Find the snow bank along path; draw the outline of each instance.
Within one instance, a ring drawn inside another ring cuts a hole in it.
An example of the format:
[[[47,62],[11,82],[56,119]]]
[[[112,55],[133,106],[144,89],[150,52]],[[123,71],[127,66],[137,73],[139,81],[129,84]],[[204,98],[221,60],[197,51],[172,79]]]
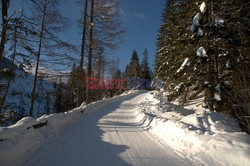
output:
[[[210,111],[202,107],[203,100],[202,93],[195,99],[182,106],[172,103],[166,102],[166,96],[165,94],[155,91],[149,93],[142,101],[137,111],[137,119],[144,119],[144,125],[148,127],[151,133],[159,138],[177,153],[190,161],[198,165],[215,166],[250,166],[250,136],[246,133],[241,131],[237,120],[220,113]]]
[[[144,119],[137,119],[136,107],[138,107],[140,102],[149,92],[138,91],[130,94],[113,98],[76,109],[66,114],[56,114],[42,117],[34,121],[32,118],[27,118],[20,121],[15,125],[10,127],[0,129],[0,161],[1,165],[52,165],[97,166],[105,166],[142,165],[155,166],[159,165],[163,166],[183,165],[181,166],[189,165],[189,162],[178,156],[170,149],[149,133],[144,124]],[[36,124],[40,121],[40,125]]]

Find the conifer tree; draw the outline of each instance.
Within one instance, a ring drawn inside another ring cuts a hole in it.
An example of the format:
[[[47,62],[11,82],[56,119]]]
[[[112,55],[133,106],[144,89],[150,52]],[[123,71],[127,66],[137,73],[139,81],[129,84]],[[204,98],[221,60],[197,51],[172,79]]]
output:
[[[155,76],[163,79],[165,84],[164,88],[170,92],[169,100],[179,99],[184,104],[188,99],[192,99],[203,91],[205,95],[205,106],[209,109],[228,113],[232,115],[241,114],[241,119],[249,114],[243,105],[247,105],[247,98],[249,98],[249,94],[243,93],[250,82],[239,80],[249,80],[249,74],[243,72],[249,65],[249,22],[247,21],[249,17],[249,2],[242,0],[215,1],[215,0],[210,1],[206,0],[197,2],[189,0],[178,1],[168,0],[163,14],[163,23],[159,31],[159,35],[157,44],[158,48],[155,65]],[[241,123],[249,124],[246,119]]]
[[[124,76],[127,77],[129,76],[129,65],[126,65],[124,73]]]
[[[141,65],[141,77],[142,79],[146,79],[151,80],[150,71],[149,65],[148,62],[148,52],[146,48],[145,49],[143,53],[144,56],[143,57]]]
[[[141,77],[140,73],[141,75],[141,69],[139,61],[137,52],[135,51],[137,50],[133,50],[132,57],[131,55],[131,60],[128,68],[127,75],[125,76],[139,78]]]

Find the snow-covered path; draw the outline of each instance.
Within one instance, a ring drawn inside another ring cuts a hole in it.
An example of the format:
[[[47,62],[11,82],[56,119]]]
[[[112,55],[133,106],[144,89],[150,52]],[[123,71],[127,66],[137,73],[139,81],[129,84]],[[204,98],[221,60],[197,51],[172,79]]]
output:
[[[59,137],[49,140],[37,149],[34,153],[27,156],[28,160],[21,164],[28,165],[62,165],[97,166],[102,166],[143,165],[154,166],[159,165],[163,166],[172,165],[188,165],[187,161],[184,160],[175,154],[167,147],[162,144],[147,131],[136,118],[134,110],[138,105],[139,101],[148,93],[138,92],[132,94],[115,98],[93,106],[92,111],[83,116],[80,120],[67,127],[61,132]]]

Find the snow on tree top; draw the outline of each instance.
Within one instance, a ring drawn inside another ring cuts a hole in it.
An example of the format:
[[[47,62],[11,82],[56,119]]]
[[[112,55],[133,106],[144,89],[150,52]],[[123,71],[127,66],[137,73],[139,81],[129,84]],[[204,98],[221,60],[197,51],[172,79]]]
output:
[[[203,14],[207,11],[207,7],[205,2],[203,2],[200,7],[201,14],[202,12]]]
[[[197,51],[197,56],[202,58],[203,57],[207,57],[206,50],[205,51],[204,47],[200,47]]]

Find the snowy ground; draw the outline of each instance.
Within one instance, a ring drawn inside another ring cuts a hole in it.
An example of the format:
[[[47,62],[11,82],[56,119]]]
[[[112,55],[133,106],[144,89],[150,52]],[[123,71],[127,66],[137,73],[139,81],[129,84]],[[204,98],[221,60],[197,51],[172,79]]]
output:
[[[0,165],[86,165],[90,166],[101,165],[155,165],[236,165],[250,165],[250,136],[240,131],[236,121],[221,114],[208,112],[200,107],[200,99],[193,101],[184,108],[176,105],[164,102],[164,97],[157,92],[137,91],[133,93],[129,93],[116,97],[91,104],[87,106],[83,105],[67,113],[54,114],[42,117],[35,120],[31,118],[24,118],[15,125],[7,127],[0,128]]]
[[[169,103],[165,103],[166,99],[162,93],[156,92],[150,92],[141,103],[137,111],[137,118],[146,120],[144,124],[148,126],[149,131],[154,134],[177,153],[187,159],[201,165],[229,165],[250,166],[250,136],[240,130],[240,128],[236,120],[222,114],[208,111],[202,107],[202,96],[198,97],[184,106],[180,106]]]

